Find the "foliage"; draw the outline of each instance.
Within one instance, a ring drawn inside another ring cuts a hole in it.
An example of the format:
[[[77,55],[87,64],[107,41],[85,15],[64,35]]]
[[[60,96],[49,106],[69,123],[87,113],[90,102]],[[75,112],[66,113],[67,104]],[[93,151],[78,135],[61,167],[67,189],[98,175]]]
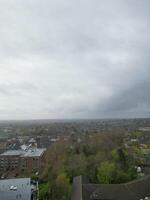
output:
[[[50,186],[48,182],[46,183],[40,184],[39,187],[39,199],[42,200],[48,200],[50,196]]]
[[[98,173],[97,176],[99,183],[104,183],[106,184],[113,183],[116,175],[115,164],[116,163],[105,161],[105,163],[104,161],[98,169]]]
[[[64,174],[60,174],[57,178],[55,184],[56,195],[56,199],[61,200],[68,200],[70,197],[71,186],[70,183],[69,178],[67,178],[66,174],[62,173]]]
[[[72,154],[70,154],[67,160],[66,165],[66,170],[67,174],[71,181],[73,178],[73,177],[82,175],[86,175],[86,171],[87,163],[86,158],[84,154],[78,154],[80,155],[74,154],[70,155]]]
[[[77,137],[73,136],[70,141],[61,141],[53,146],[51,148],[47,156],[47,164],[40,180],[42,180],[49,183],[50,193],[50,199],[55,200],[66,200],[70,199],[71,185],[73,177],[82,175],[89,178],[90,182],[97,183],[122,183],[127,182],[136,178],[137,174],[135,168],[135,164],[132,158],[128,153],[122,146],[122,142],[123,140],[121,135],[108,134],[96,134],[91,137],[85,136],[79,143]],[[42,190],[42,196],[44,193]]]

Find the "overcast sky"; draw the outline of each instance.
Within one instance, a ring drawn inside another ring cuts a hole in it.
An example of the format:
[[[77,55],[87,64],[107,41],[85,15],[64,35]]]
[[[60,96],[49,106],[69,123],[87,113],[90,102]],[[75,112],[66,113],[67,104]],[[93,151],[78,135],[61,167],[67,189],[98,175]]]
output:
[[[0,0],[0,119],[37,119],[60,118],[86,118],[150,117],[150,0],[47,0]]]

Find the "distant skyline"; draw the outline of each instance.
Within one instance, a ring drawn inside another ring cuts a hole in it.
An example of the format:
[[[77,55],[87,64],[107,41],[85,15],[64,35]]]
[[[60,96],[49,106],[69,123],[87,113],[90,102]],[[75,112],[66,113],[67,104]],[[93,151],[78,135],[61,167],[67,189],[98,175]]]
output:
[[[0,120],[48,119],[99,118],[133,118],[150,117],[150,0],[88,0],[77,1],[63,0],[12,0],[1,0],[0,3]]]

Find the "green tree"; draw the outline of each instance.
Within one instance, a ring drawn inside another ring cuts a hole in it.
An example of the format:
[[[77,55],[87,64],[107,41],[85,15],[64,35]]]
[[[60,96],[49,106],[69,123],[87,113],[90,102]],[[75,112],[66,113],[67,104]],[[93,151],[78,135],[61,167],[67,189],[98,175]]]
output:
[[[49,200],[50,198],[50,187],[49,183],[42,183],[44,184],[40,184],[39,187],[39,199],[42,200]]]
[[[98,173],[97,176],[99,183],[104,183],[106,184],[113,183],[115,178],[116,172],[116,167],[114,162],[110,162],[106,161],[105,162],[104,161],[98,169]]]
[[[66,170],[67,174],[71,181],[72,179],[73,181],[73,177],[81,175],[86,175],[87,162],[86,158],[83,154],[75,155],[77,154],[73,155],[75,154],[70,154],[65,166],[66,166]]]
[[[56,195],[56,199],[59,200],[68,200],[70,197],[71,186],[69,180],[64,173],[59,175],[58,176],[55,182]]]

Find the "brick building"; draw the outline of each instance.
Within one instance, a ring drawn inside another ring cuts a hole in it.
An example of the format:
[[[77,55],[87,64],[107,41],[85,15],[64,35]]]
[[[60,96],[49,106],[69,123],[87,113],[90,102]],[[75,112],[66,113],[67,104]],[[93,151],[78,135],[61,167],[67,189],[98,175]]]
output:
[[[24,171],[30,173],[40,171],[40,168],[41,170],[45,161],[45,153],[46,149],[45,148],[41,148],[41,149],[34,147],[36,148],[29,148],[29,149],[25,151],[25,153],[20,156],[20,167],[21,171]]]
[[[21,150],[9,150],[7,151],[3,152],[5,153],[0,154],[0,171],[6,171],[10,170],[10,171],[15,169],[18,170],[19,170],[20,166],[20,157],[24,152]]]
[[[35,172],[39,172],[41,169],[44,163],[45,159],[45,155],[46,149],[44,148],[39,149],[39,148],[31,146],[30,146],[25,149],[15,150],[9,150],[1,154],[0,155],[0,172],[11,171],[15,170],[18,172],[24,172],[22,171],[29,173]]]

